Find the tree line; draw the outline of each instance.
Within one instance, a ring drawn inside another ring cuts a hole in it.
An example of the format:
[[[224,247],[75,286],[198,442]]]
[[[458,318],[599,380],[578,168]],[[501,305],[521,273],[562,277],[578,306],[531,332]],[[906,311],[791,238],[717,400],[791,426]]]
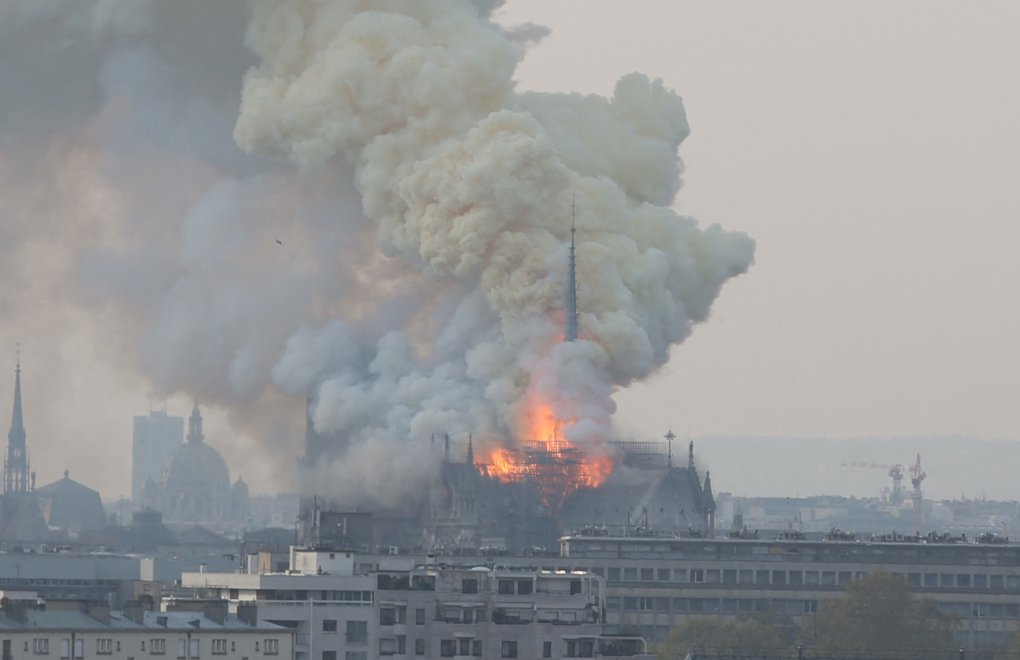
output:
[[[818,613],[799,627],[792,619],[769,613],[759,613],[735,620],[724,621],[717,617],[692,619],[674,628],[656,650],[659,660],[682,660],[690,654],[697,658],[737,657],[746,658],[879,658],[956,659],[962,655],[953,635],[960,620],[939,610],[932,599],[912,597],[904,577],[871,571],[861,579],[850,583],[842,597],[821,605]],[[993,656],[997,659],[1020,659],[1020,636],[1006,648]]]

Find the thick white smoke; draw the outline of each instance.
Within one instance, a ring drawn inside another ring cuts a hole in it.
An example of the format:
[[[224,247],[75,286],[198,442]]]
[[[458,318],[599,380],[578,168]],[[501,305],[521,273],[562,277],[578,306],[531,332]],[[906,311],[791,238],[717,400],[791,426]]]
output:
[[[257,490],[294,487],[288,476],[303,448],[303,403],[312,392],[316,428],[340,433],[353,443],[350,461],[319,466],[305,483],[318,491],[390,503],[415,490],[432,471],[427,439],[433,434],[474,435],[479,450],[518,437],[520,419],[533,396],[552,404],[574,440],[595,451],[609,435],[613,389],[653,372],[708,311],[723,282],[749,267],[752,241],[714,227],[703,230],[668,209],[679,186],[677,147],[688,131],[680,98],[660,84],[634,74],[621,80],[612,98],[516,93],[513,77],[523,44],[543,36],[534,25],[503,32],[488,20],[499,0],[266,1],[251,8],[247,1],[0,0],[0,312],[4,345],[23,340],[28,395],[29,444],[43,483],[66,467],[109,497],[127,487],[104,479],[126,472],[130,416],[145,411],[124,405],[140,392],[200,399],[210,420],[228,411],[239,436],[209,435]],[[576,195],[581,342],[560,343],[571,202]],[[107,448],[119,463],[94,460],[98,448]]]
[[[412,263],[436,295],[404,323],[379,339],[369,353],[350,347],[353,333],[336,323],[295,335],[274,376],[297,393],[317,386],[316,428],[340,433],[358,443],[362,461],[373,444],[388,456],[392,442],[421,441],[434,431],[511,438],[523,432],[520,421],[535,397],[552,405],[557,417],[568,422],[567,436],[595,451],[609,437],[614,388],[647,376],[667,360],[669,347],[687,337],[694,323],[704,320],[723,283],[750,266],[754,244],[746,236],[698,226],[668,209],[680,184],[676,150],[689,131],[680,97],[637,73],[621,79],[612,97],[515,93],[513,75],[521,51],[488,20],[488,8],[467,0],[370,1],[335,3],[272,0],[258,4],[246,39],[261,61],[247,74],[235,139],[248,152],[285,155],[306,170],[352,163],[366,214],[378,224],[380,244],[394,266]],[[562,311],[572,201],[576,196],[581,340],[563,344]]]

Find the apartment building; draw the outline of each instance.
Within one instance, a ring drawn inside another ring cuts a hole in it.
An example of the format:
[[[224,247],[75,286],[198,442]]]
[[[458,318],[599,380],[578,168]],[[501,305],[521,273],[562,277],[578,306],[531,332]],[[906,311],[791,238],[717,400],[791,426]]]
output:
[[[825,601],[839,598],[847,584],[872,570],[901,575],[916,595],[933,599],[941,610],[960,619],[958,641],[965,649],[1002,645],[1020,629],[1020,546],[993,539],[985,543],[942,537],[889,537],[881,541],[860,541],[845,533],[826,540],[782,539],[723,539],[576,535],[562,538],[560,558],[542,558],[541,565],[550,569],[590,571],[606,579],[606,620],[613,630],[632,630],[652,641],[662,641],[671,628],[693,617],[716,616],[729,619],[754,612],[772,611],[803,625]]]
[[[647,657],[644,639],[604,635],[603,614],[606,608],[604,578],[582,571],[546,571],[527,566],[499,567],[481,564],[419,564],[407,557],[363,557],[347,553],[293,549],[288,573],[184,573],[181,584],[207,595],[228,599],[235,608],[254,601],[264,619],[296,629],[296,660],[359,660],[395,656],[428,660],[443,658],[504,658]]]
[[[28,600],[16,601],[8,599],[0,612],[0,650],[5,660],[163,660],[170,658],[189,660],[227,658],[243,660],[293,660],[294,632],[286,628],[257,620],[255,608],[241,608],[236,615],[227,614],[226,603],[189,603],[171,604],[169,611],[148,611],[137,605],[128,606],[123,612],[114,612],[104,605],[86,601],[54,601]]]

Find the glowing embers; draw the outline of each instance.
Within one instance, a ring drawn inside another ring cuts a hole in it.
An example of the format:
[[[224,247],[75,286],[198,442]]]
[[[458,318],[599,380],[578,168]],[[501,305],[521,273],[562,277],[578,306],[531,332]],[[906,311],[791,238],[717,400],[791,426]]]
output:
[[[587,487],[596,487],[603,483],[613,469],[613,460],[606,454],[592,455],[574,446],[562,436],[560,423],[556,419],[549,405],[537,403],[530,408],[525,430],[530,439],[521,442],[515,448],[496,448],[488,458],[487,473],[503,483],[534,483],[545,505],[553,510],[558,510],[564,498],[573,491]]]

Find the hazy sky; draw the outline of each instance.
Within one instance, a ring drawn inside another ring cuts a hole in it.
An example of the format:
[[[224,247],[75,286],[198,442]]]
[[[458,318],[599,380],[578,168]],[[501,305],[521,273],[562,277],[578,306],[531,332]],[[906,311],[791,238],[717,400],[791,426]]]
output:
[[[675,207],[703,223],[746,232],[757,241],[754,267],[724,287],[709,320],[678,348],[660,375],[617,395],[617,421],[629,436],[659,436],[671,427],[680,435],[818,437],[958,435],[1016,439],[1020,428],[1020,307],[1013,289],[1020,280],[1020,195],[1020,6],[1013,2],[684,2],[676,0],[509,0],[496,16],[505,25],[531,22],[552,32],[529,51],[516,75],[522,89],[609,94],[618,78],[635,70],[660,79],[683,96],[692,132],[679,151],[687,170]],[[166,239],[82,219],[81,208],[49,209],[45,188],[23,196],[24,167],[14,156],[34,144],[42,169],[60,169],[60,186],[83,187],[89,217],[118,213],[116,186],[92,185],[89,148],[67,149],[82,133],[20,129],[15,139],[0,140],[0,247],[0,276],[0,336],[9,356],[0,385],[4,429],[11,398],[14,341],[24,342],[27,440],[41,484],[56,479],[65,467],[109,498],[127,491],[131,416],[145,412],[158,391],[124,354],[117,330],[108,327],[101,289],[69,301],[64,294],[80,264],[74,246],[89,245],[96,231],[109,243]],[[258,492],[286,474],[300,448],[300,402],[281,405],[277,394],[252,394],[232,417],[214,405],[207,413],[210,439]],[[0,75],[15,94],[38,99],[38,113],[49,117],[62,89],[76,91],[57,55],[30,80],[6,58],[0,60]],[[268,463],[248,445],[238,423],[266,398],[295,413],[298,423],[281,422],[278,460]],[[215,116],[194,141],[228,142],[245,60],[218,62],[224,80],[236,77],[218,96],[222,109],[187,106],[184,117]],[[49,126],[81,122],[95,138],[117,116],[117,105],[80,99],[80,116],[53,118]],[[27,104],[0,107],[0,132],[23,126]],[[777,467],[794,492],[806,494],[796,480],[805,467],[788,461]],[[0,0],[0,19],[28,11],[24,3]],[[192,396],[180,393],[170,399],[171,413],[187,414]],[[107,66],[86,72],[108,87],[120,81]],[[31,225],[26,219],[36,207],[64,220]],[[200,187],[200,174],[171,180],[166,186]],[[743,481],[718,487],[750,495],[757,484]],[[979,489],[946,483],[944,496]],[[862,458],[905,463],[911,456],[868,456]],[[236,21],[240,14],[227,12],[217,20]],[[192,67],[203,67],[197,45]]]

